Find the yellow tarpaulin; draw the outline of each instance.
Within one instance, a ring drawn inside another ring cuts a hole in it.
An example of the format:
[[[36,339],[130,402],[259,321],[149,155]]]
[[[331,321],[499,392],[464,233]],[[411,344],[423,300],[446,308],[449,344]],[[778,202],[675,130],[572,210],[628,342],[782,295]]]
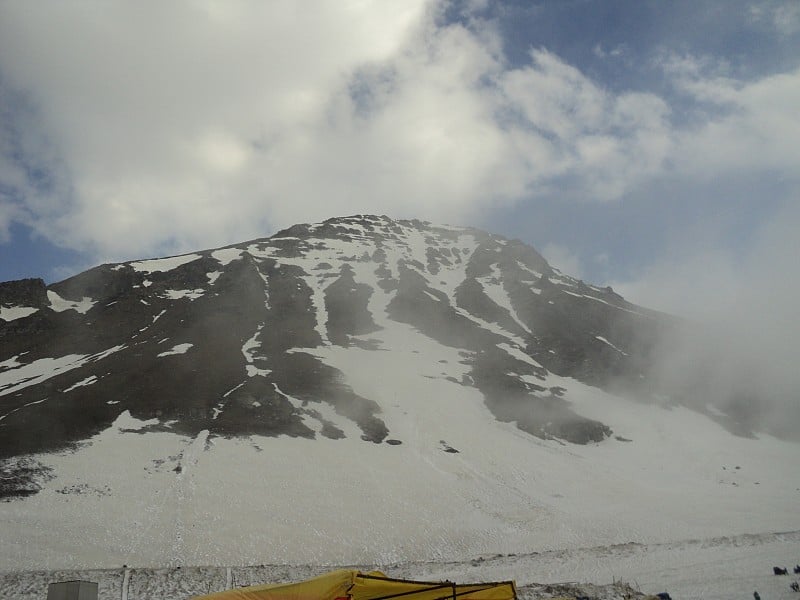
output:
[[[337,570],[306,581],[296,583],[263,585],[238,588],[196,597],[197,600],[407,600],[516,600],[516,590],[513,582],[496,582],[472,584],[456,584],[452,582],[426,582],[395,579],[387,577],[382,573],[376,571],[365,573],[355,570]]]

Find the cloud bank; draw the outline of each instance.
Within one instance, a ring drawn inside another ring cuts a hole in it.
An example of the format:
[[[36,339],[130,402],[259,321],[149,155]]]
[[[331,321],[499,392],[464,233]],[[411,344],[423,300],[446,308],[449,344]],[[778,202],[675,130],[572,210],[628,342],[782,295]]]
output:
[[[7,237],[11,221],[23,222],[51,241],[102,258],[147,256],[211,246],[262,235],[291,223],[359,212],[374,212],[452,222],[478,222],[483,212],[555,193],[570,201],[612,202],[659,177],[713,178],[741,168],[771,170],[783,178],[800,172],[800,133],[795,107],[800,104],[800,70],[748,82],[707,76],[703,62],[690,56],[667,56],[658,66],[681,93],[708,108],[706,118],[684,125],[667,99],[642,91],[613,93],[544,48],[532,48],[526,65],[511,67],[502,52],[502,39],[491,21],[445,22],[445,4],[420,0],[397,3],[316,3],[313,9],[294,2],[171,3],[155,12],[153,5],[134,3],[47,5],[7,1],[0,9],[0,92],[4,97],[0,146],[0,235]]]
[[[737,431],[747,434],[760,429],[800,441],[800,372],[797,368],[797,346],[800,333],[797,305],[800,287],[797,275],[797,226],[800,221],[800,201],[784,207],[758,228],[752,241],[739,257],[687,239],[681,252],[653,265],[635,281],[615,283],[615,289],[633,302],[687,317],[686,326],[665,341],[654,364],[654,377],[664,389],[678,390],[684,402],[701,410],[721,411],[735,418]]]

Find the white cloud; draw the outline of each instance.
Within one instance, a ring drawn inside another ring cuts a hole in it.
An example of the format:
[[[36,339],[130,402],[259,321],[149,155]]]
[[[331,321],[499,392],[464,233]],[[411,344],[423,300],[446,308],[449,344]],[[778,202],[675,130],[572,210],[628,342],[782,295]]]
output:
[[[713,118],[695,130],[682,133],[679,141],[681,166],[688,172],[717,176],[720,172],[748,170],[772,170],[796,177],[800,172],[800,119],[797,109],[800,104],[800,69],[791,72],[770,76],[754,82],[745,84],[724,80],[705,82],[692,88],[698,97],[725,107],[722,116]]]
[[[610,58],[618,59],[624,56],[626,52],[626,47],[621,44],[614,47],[609,50],[607,50],[602,44],[598,43],[593,47],[592,51],[595,56],[602,59]]]
[[[798,72],[745,83],[725,79],[694,57],[671,58],[667,75],[691,97],[716,107],[714,117],[677,130],[671,122],[673,110],[665,100],[651,93],[609,91],[552,53],[536,48],[523,68],[508,67],[496,29],[475,19],[471,26],[440,23],[442,6],[433,1],[316,3],[314,10],[298,2],[168,3],[153,13],[153,5],[136,3],[90,5],[7,2],[0,9],[0,89],[24,90],[27,125],[17,130],[27,152],[55,174],[48,189],[34,187],[1,138],[0,176],[25,200],[0,209],[0,231],[7,231],[11,219],[26,219],[38,232],[63,246],[88,250],[105,259],[141,257],[213,246],[267,234],[277,227],[342,214],[373,212],[468,223],[483,211],[545,194],[598,201],[614,201],[667,172],[673,177],[718,177],[748,167],[798,173]]]
[[[12,221],[15,217],[15,212],[13,206],[10,204],[0,204],[0,243],[2,243],[10,241],[10,229]]]
[[[800,418],[797,394],[800,389],[800,372],[796,366],[797,342],[800,337],[800,322],[797,318],[797,299],[800,295],[800,281],[796,276],[800,252],[796,241],[800,220],[800,190],[796,190],[794,200],[788,203],[757,230],[751,245],[737,257],[732,253],[704,246],[704,241],[685,239],[683,251],[652,266],[636,281],[612,282],[614,289],[633,302],[689,318],[701,325],[691,328],[679,339],[670,341],[674,345],[660,362],[661,376],[673,381],[687,381],[700,364],[702,369],[695,395],[698,404],[718,400],[725,402],[742,397],[751,404],[749,409],[778,432],[795,435]]]
[[[559,244],[549,243],[542,248],[541,253],[550,265],[565,274],[580,279],[584,277],[584,272],[582,262],[578,256],[567,247]]]
[[[789,35],[796,34],[800,29],[800,6],[795,2],[790,2],[777,7],[773,16],[773,21],[776,28],[783,35]]]
[[[52,238],[105,253],[146,253],[158,246],[221,242],[227,234],[255,234],[273,219],[271,206],[280,202],[324,205],[324,198],[298,198],[296,192],[276,199],[269,188],[250,187],[266,167],[265,181],[287,177],[282,164],[271,164],[255,151],[259,144],[278,145],[279,163],[304,160],[326,118],[332,92],[341,87],[354,66],[394,56],[427,8],[421,0],[398,3],[329,2],[305,7],[293,2],[170,3],[153,12],[153,5],[126,3],[45,6],[21,2],[3,4],[0,22],[0,62],[5,84],[30,93],[35,99],[42,129],[48,132],[72,176],[74,190],[62,186],[59,199],[47,198],[23,188],[28,207],[36,218],[36,226]],[[315,163],[293,164],[289,173],[306,179],[316,178]],[[75,204],[65,215],[62,204],[73,190]]]
[[[515,147],[516,160],[523,166],[524,185],[528,193],[534,194],[555,189],[565,197],[604,201],[617,199],[645,179],[660,172],[672,146],[668,122],[669,106],[653,94],[635,93],[613,94],[605,90],[576,69],[545,50],[532,50],[530,66],[524,68],[504,71],[498,79],[498,113],[510,112],[518,118],[506,125],[507,138]]]
[[[760,3],[751,5],[749,11],[751,19],[756,22],[766,22],[772,26],[780,35],[787,36],[793,35],[800,31],[800,5],[794,0],[777,0],[766,1],[762,0]]]
[[[87,12],[65,5],[50,7],[20,3],[5,4],[0,35],[0,67],[10,82],[37,98],[40,127],[51,135],[70,176],[54,194],[44,195],[25,189],[26,207],[37,230],[56,242],[113,257],[193,249],[265,234],[277,226],[355,212],[380,212],[449,221],[466,221],[483,208],[540,193],[570,177],[575,193],[601,199],[614,199],[660,166],[669,146],[664,102],[644,93],[613,96],[552,54],[534,50],[529,68],[509,71],[499,50],[502,45],[492,28],[437,24],[439,6],[421,2],[327,4],[302,12],[295,3],[170,4],[154,16],[144,4],[106,4]]]
[[[675,87],[703,110],[705,118],[700,122],[675,130],[675,150],[673,162],[681,175],[717,177],[722,173],[748,171],[753,172],[768,170],[785,174],[795,179],[800,171],[800,118],[796,109],[800,102],[800,68],[748,81],[741,81],[728,76],[728,65],[708,57],[668,54],[660,58],[659,65]]]
[[[658,310],[699,320],[718,319],[722,313],[727,314],[738,305],[743,281],[738,275],[739,271],[730,254],[722,250],[693,248],[685,254],[662,261],[648,267],[646,271],[634,280],[610,282],[614,289],[632,302]]]

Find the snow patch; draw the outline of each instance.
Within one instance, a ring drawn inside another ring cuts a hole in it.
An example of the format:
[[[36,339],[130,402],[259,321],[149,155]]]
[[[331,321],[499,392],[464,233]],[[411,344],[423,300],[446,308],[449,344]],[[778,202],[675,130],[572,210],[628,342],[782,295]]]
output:
[[[61,297],[55,292],[51,290],[47,290],[47,295],[50,302],[50,308],[56,312],[62,312],[68,310],[74,310],[82,314],[84,314],[94,306],[97,302],[88,297],[85,297],[80,301],[67,300]]]
[[[76,383],[63,391],[63,393],[67,393],[77,388],[87,386],[92,384],[98,381],[97,376],[92,375]]]
[[[43,358],[27,364],[0,372],[0,396],[40,383],[52,377],[79,367],[87,362],[88,355],[71,354],[56,358]]]
[[[521,361],[541,369],[544,367],[519,348],[505,343],[501,343],[496,345],[513,357]]]
[[[15,408],[0,416],[0,421],[4,420],[4,419],[12,414],[29,406],[39,404],[44,402],[49,398],[44,398],[36,401],[29,402],[19,407]]]
[[[70,354],[57,358],[46,357],[28,364],[20,365],[13,359],[4,363],[9,366],[15,364],[19,365],[0,372],[0,396],[8,394],[42,382],[56,376],[80,367],[85,364],[98,361],[124,348],[124,345],[119,345],[93,355]]]
[[[572,292],[567,290],[563,290],[564,293],[580,298],[584,298],[605,304],[613,308],[634,314],[639,315],[643,315],[640,312],[626,308],[618,306],[614,304],[608,302],[602,299],[584,294],[580,294]]]
[[[184,343],[173,346],[170,350],[158,354],[157,357],[164,357],[174,355],[185,354],[189,349],[193,347],[193,344],[189,343]]]
[[[112,425],[112,428],[119,430],[140,430],[149,425],[155,425],[159,423],[159,420],[155,418],[154,419],[144,420],[137,419],[132,416],[129,410],[124,410],[117,418]]]
[[[165,290],[162,297],[172,300],[176,300],[180,299],[185,298],[192,300],[196,299],[204,295],[205,291],[201,289],[196,289],[192,290]]]
[[[529,273],[534,276],[534,278],[538,279],[542,277],[542,273],[534,270],[529,267],[520,260],[515,261],[519,268]]]
[[[717,407],[710,403],[706,403],[706,409],[708,413],[718,417],[726,418],[728,415]]]
[[[475,323],[484,329],[521,345],[525,344],[524,340],[518,336],[509,332],[498,324],[494,322],[485,321],[485,320],[472,314],[458,306],[454,306],[454,311]]]
[[[628,356],[628,354],[622,350],[617,347],[605,338],[601,336],[595,336],[595,340],[596,339],[606,344],[612,348],[616,351],[625,356]]]
[[[256,358],[255,350],[261,346],[257,341],[257,338],[265,324],[261,324],[251,338],[245,342],[242,348],[242,352],[247,363],[246,370],[249,377],[253,377],[259,375],[268,375],[272,371],[268,369],[260,369],[254,365]]]
[[[224,266],[240,258],[243,250],[236,248],[227,248],[218,250],[211,253],[211,257]]]
[[[8,322],[29,316],[38,311],[38,308],[32,307],[12,306],[8,307],[4,306],[0,306],[0,319]]]
[[[1,362],[0,363],[0,371],[15,368],[21,366],[23,363],[18,362],[17,359],[22,355],[16,355],[6,360]]]
[[[201,258],[199,254],[190,254],[186,255],[133,262],[128,264],[136,271],[144,273],[161,272],[168,272],[180,266]]]
[[[517,314],[506,291],[503,286],[503,276],[501,271],[496,264],[491,265],[492,275],[486,277],[476,278],[481,284],[486,295],[497,305],[506,311],[522,330],[530,334],[530,330],[521,320]]]

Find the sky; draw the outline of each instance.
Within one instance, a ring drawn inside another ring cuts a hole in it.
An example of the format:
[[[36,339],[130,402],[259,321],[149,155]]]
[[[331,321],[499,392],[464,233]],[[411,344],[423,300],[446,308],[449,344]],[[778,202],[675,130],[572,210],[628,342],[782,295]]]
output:
[[[292,224],[363,212],[473,226],[529,243],[565,272],[599,285],[611,285],[632,301],[692,318],[760,312],[788,318],[800,251],[794,238],[800,222],[800,8],[797,1],[514,0],[400,0],[124,2],[0,0],[0,281],[39,276],[51,283],[101,263],[170,255],[268,236]]]

